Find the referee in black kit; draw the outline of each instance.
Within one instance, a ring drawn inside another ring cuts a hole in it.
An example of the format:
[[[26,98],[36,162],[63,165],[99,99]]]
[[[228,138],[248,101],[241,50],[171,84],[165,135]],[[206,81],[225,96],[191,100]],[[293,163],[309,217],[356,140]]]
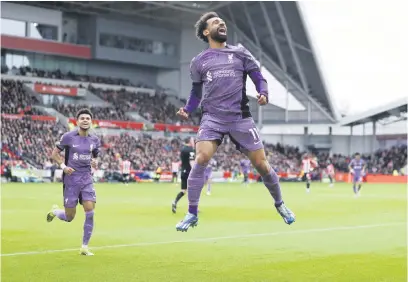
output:
[[[195,155],[194,144],[193,139],[189,137],[184,139],[184,144],[180,152],[181,166],[181,190],[177,195],[173,203],[172,204],[172,213],[176,213],[178,201],[184,196],[187,190],[187,183],[188,177],[192,168],[192,163],[195,159]]]

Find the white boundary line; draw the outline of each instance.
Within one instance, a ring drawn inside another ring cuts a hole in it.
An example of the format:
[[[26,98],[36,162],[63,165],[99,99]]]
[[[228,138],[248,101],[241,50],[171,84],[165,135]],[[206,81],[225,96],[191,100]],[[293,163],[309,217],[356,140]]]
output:
[[[284,235],[298,234],[315,233],[348,230],[365,229],[383,227],[392,226],[396,226],[406,224],[406,222],[394,222],[396,223],[376,224],[368,225],[350,226],[334,227],[330,228],[312,229],[299,230],[289,231],[285,231],[270,233],[264,233],[252,234],[229,236],[218,237],[204,238],[198,238],[185,240],[181,240],[152,242],[144,242],[131,244],[111,245],[102,246],[96,247],[92,247],[92,250],[117,248],[132,247],[152,246],[157,245],[162,245],[182,243],[188,243],[201,242],[222,240],[261,237]],[[1,254],[1,257],[19,256],[28,255],[33,255],[55,253],[75,251],[79,251],[79,248],[71,248],[67,249],[46,250],[40,251],[22,252]]]

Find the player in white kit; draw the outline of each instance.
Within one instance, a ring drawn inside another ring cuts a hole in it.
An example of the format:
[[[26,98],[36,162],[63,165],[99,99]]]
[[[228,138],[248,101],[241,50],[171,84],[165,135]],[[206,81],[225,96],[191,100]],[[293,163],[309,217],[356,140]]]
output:
[[[303,160],[302,161],[302,169],[304,174],[303,177],[303,181],[306,181],[306,190],[308,194],[310,191],[311,177],[311,173],[316,166],[317,168],[317,162],[313,159],[311,155],[306,154]]]
[[[330,187],[333,187],[334,183],[334,179],[335,175],[334,165],[330,162],[332,161],[328,161],[327,169],[327,173],[330,181]]]
[[[131,166],[131,162],[128,160],[123,160],[121,164],[121,168],[122,174],[123,183],[127,186],[128,186],[130,177]]]

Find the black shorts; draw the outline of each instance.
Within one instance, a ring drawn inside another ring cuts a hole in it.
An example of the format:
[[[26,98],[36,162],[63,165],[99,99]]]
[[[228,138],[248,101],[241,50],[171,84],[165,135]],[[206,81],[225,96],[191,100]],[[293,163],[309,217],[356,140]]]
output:
[[[248,179],[249,174],[247,173],[242,174],[244,175],[244,180],[247,181]]]
[[[181,188],[182,190],[186,190],[187,188],[187,183],[188,177],[190,172],[189,171],[187,172],[183,172],[181,175]]]
[[[123,178],[125,178],[129,177],[129,174],[128,173],[124,173],[123,175],[122,173]]]
[[[173,172],[172,176],[173,174],[173,178],[177,178],[178,174],[177,172]]]

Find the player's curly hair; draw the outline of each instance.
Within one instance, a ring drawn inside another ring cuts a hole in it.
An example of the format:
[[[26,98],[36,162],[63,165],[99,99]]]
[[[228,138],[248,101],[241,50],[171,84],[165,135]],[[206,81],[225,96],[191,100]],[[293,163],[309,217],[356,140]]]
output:
[[[93,115],[90,109],[88,108],[82,108],[81,110],[80,108],[76,114],[76,119],[78,119],[80,115],[85,114],[91,115],[90,116],[92,120],[93,116]]]
[[[207,28],[207,21],[212,18],[219,17],[217,13],[215,12],[208,12],[204,14],[200,17],[200,19],[196,22],[195,26],[196,30],[196,34],[197,38],[207,43],[208,43],[208,39],[205,35],[204,37],[203,31]]]

